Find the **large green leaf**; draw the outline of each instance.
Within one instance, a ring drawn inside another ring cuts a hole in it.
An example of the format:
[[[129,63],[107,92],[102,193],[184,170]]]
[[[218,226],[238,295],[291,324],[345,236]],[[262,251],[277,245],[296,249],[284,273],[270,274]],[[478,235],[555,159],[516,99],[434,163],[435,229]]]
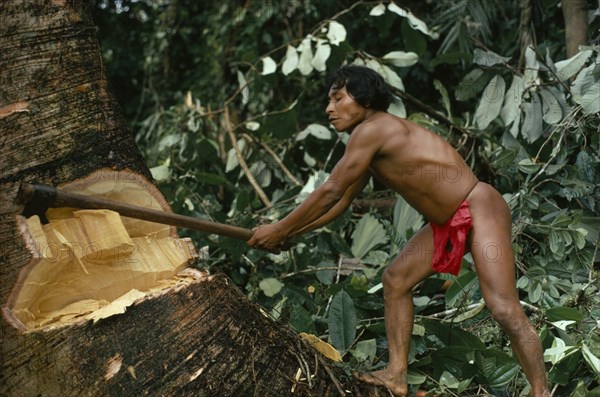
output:
[[[388,10],[401,16],[407,18],[409,24],[413,29],[418,30],[434,39],[438,39],[439,35],[438,33],[431,30],[427,27],[426,23],[415,16],[410,12],[398,6],[393,2],[388,3]]]
[[[500,75],[495,75],[485,88],[474,116],[476,125],[480,129],[484,129],[500,114],[505,94],[505,81]]]
[[[406,67],[411,66],[418,62],[418,55],[413,52],[397,51],[393,51],[383,55],[382,59],[395,66],[400,67]]]
[[[369,251],[377,246],[388,242],[388,237],[382,224],[373,215],[367,214],[360,219],[352,236],[352,243],[351,250],[355,257],[360,258],[364,257]]]
[[[475,49],[474,54],[473,63],[478,64],[482,66],[492,66],[498,64],[503,64],[507,63],[510,59],[510,57],[503,57],[491,51],[484,51],[479,49]]]
[[[404,91],[404,84],[402,80],[398,74],[388,66],[381,63],[377,60],[371,58],[364,62],[358,58],[354,63],[363,65],[372,69],[379,73],[389,85],[396,88],[401,91]]]
[[[266,75],[271,74],[275,72],[277,68],[277,64],[276,63],[271,57],[268,56],[261,59],[262,63],[262,70],[261,75]]]
[[[587,232],[585,238],[590,244],[594,244],[598,241],[600,230],[600,217],[582,217],[574,226],[577,228],[584,228]]]
[[[347,30],[343,25],[336,21],[330,21],[328,26],[327,37],[331,44],[337,46],[346,39],[347,34]]]
[[[492,388],[500,388],[504,387],[511,382],[513,378],[517,375],[520,369],[516,362],[511,364],[505,364],[497,367],[488,377],[488,385]]]
[[[319,139],[326,140],[331,139],[332,134],[330,129],[320,124],[313,123],[308,125],[305,129],[299,132],[296,136],[296,141],[300,141],[306,139],[307,136],[311,135]]]
[[[356,345],[355,349],[351,351],[352,355],[360,362],[366,362],[368,366],[372,363],[376,356],[377,346],[376,339],[369,339],[367,340],[359,341]]]
[[[555,65],[559,79],[563,81],[568,79],[575,75],[587,61],[592,54],[593,50],[585,50],[578,53],[572,57],[566,60],[554,63]]]
[[[402,197],[398,195],[393,210],[393,225],[395,232],[400,239],[400,241],[405,241],[407,237],[407,233],[410,231],[417,231],[424,223],[422,215],[406,202]],[[391,255],[395,255],[399,251],[399,247],[393,244],[391,252]],[[397,243],[399,241],[393,241]]]
[[[558,100],[550,90],[543,88],[540,92],[542,99],[542,110],[543,114],[542,116],[544,121],[549,124],[556,124],[561,120],[563,116],[562,109],[560,105]]]
[[[520,369],[516,361],[504,353],[496,349],[486,349],[476,352],[476,363],[485,381],[491,388],[498,389],[507,385],[514,377]]]
[[[481,340],[471,333],[461,329],[457,326],[449,325],[435,320],[423,319],[423,324],[428,335],[434,335],[444,346],[463,346],[468,347],[471,349],[483,349],[485,346]]]
[[[320,282],[326,285],[332,285],[336,272],[335,270],[320,270],[315,273],[316,277],[318,278]],[[327,260],[325,260],[320,262],[317,266],[319,268],[326,267],[330,268],[335,266],[334,262]]]
[[[388,113],[392,114],[401,118],[406,118],[407,112],[406,114],[406,109],[403,102],[400,98],[394,96],[394,100],[390,105],[387,110]]]
[[[449,287],[446,292],[445,299],[447,308],[454,308],[459,303],[465,300],[465,297],[472,295],[473,291],[476,286],[477,282],[477,274],[472,271],[466,271],[457,278]]]
[[[331,344],[339,350],[342,354],[348,350],[353,343],[356,333],[357,318],[354,304],[352,299],[348,293],[343,290],[334,295],[332,299],[328,317],[329,335],[329,340]]]
[[[452,321],[455,323],[458,323],[472,318],[476,316],[486,307],[485,303],[481,302],[471,309],[464,312],[461,312],[457,315],[452,317]]]
[[[582,96],[578,98],[578,102],[582,107],[586,113],[591,114],[600,112],[600,81],[596,81],[588,90],[584,92]]]
[[[286,76],[292,72],[297,68],[299,61],[298,53],[295,47],[288,44],[286,54],[283,61],[282,69],[282,73]]]
[[[447,346],[432,351],[431,354],[432,360],[435,364],[433,368],[434,372],[433,377],[439,379],[444,372],[446,371],[458,378],[469,378],[476,374],[477,370],[476,366],[473,365],[474,359],[474,348],[467,346]]]
[[[581,321],[583,320],[583,314],[575,308],[567,307],[555,307],[547,310],[546,315],[549,321],[560,321],[564,320]]]
[[[530,102],[524,102],[522,106],[525,116],[521,130],[523,135],[530,143],[536,141],[543,133],[542,112],[541,102],[537,93],[532,93]]]
[[[582,353],[585,360],[593,371],[595,372],[598,377],[600,377],[600,359],[592,353],[585,343],[583,344],[582,345]]]
[[[317,71],[322,72],[326,70],[326,62],[329,57],[331,53],[331,47],[326,40],[321,39],[317,39],[316,51],[311,64]]]
[[[299,194],[297,195],[295,201],[300,204],[306,197],[326,181],[329,175],[322,171],[315,171],[309,178],[305,185],[303,187]]]
[[[158,182],[163,182],[169,180],[170,176],[170,172],[168,164],[164,164],[157,166],[150,169],[153,178]]]
[[[580,350],[575,346],[567,345],[563,339],[559,338],[554,338],[552,346],[544,351],[544,360],[553,364],[555,364],[569,356],[573,354],[578,352]]]
[[[571,383],[573,379],[576,379],[580,377],[583,370],[581,366],[583,358],[578,349],[576,347],[570,350],[570,354],[564,357],[552,367],[548,373],[549,382],[563,385],[567,385]]]
[[[298,46],[298,51],[300,51],[300,56],[298,65],[298,69],[302,75],[307,75],[311,73],[314,69],[312,65],[313,57],[311,42],[311,38],[307,37],[302,40],[302,41],[299,47]]]
[[[515,75],[514,74],[512,82],[504,97],[504,103],[500,113],[500,115],[505,125],[509,125],[519,118],[518,117],[520,111],[520,106],[522,101],[522,97],[524,89],[523,80],[521,76]]]
[[[451,119],[452,119],[451,105],[447,90],[446,89],[442,83],[438,80],[434,80],[434,86],[441,96],[441,101],[446,111],[447,116]]]
[[[523,76],[524,83],[525,87],[531,87],[538,84],[539,65],[540,66],[536,53],[533,47],[531,45],[527,47],[525,54],[525,68]]]
[[[280,292],[284,284],[275,278],[265,278],[259,282],[259,287],[264,292],[266,296],[271,297],[275,296],[276,294]]]
[[[582,104],[582,98],[589,92],[592,97],[596,97],[598,94],[598,90],[595,86],[597,83],[596,70],[597,66],[595,64],[591,64],[591,65],[583,69],[577,76],[573,82],[571,86],[571,92],[573,96],[573,100],[577,103]]]
[[[447,371],[444,371],[441,375],[439,379],[440,384],[452,389],[457,389],[459,385],[459,382],[457,378],[451,373]]]
[[[493,73],[490,71],[484,71],[480,69],[474,69],[468,73],[461,81],[456,89],[455,94],[456,100],[461,101],[465,101],[474,97],[485,87],[493,76]]]

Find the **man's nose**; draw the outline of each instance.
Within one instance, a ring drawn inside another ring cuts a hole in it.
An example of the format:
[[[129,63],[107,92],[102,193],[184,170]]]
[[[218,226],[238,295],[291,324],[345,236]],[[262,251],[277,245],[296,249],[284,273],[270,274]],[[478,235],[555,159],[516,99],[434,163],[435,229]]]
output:
[[[326,108],[326,113],[328,114],[332,112],[333,112],[333,107],[332,103],[328,103],[327,107]]]

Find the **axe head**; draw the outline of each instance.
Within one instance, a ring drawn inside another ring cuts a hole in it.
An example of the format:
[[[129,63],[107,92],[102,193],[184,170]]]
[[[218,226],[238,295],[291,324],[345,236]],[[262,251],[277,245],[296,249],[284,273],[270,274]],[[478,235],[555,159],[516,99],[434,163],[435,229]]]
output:
[[[34,215],[38,215],[42,223],[48,223],[48,221],[45,214],[48,208],[50,208],[56,198],[56,190],[50,186],[39,184],[22,183],[19,188],[17,195],[17,203],[23,207],[21,214],[26,217],[30,217]]]

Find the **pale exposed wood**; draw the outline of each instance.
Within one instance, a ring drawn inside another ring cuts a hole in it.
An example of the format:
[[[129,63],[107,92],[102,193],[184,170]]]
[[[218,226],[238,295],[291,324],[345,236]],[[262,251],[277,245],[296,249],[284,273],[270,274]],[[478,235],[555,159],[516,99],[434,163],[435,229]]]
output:
[[[166,288],[180,280],[174,276],[193,259],[195,254],[188,244],[170,236],[156,238],[157,233],[150,230],[150,236],[131,237],[117,213],[106,210],[81,210],[77,211],[58,211],[60,218],[52,218],[49,224],[41,225],[39,217],[35,216],[25,220],[26,227],[24,231],[33,242],[33,249],[37,251],[34,257],[39,258],[29,265],[24,277],[12,293],[8,309],[20,328],[30,331],[43,327],[65,325],[90,319],[98,320],[122,312],[136,300],[157,288]]]
[[[132,240],[124,226],[120,216],[116,212],[105,210],[82,210],[74,212],[75,220],[80,223],[89,247],[82,258],[84,260],[103,263],[114,258],[118,259],[121,255],[128,256],[134,251],[135,247]]]
[[[170,211],[170,207],[158,189],[138,174],[125,171],[117,173],[106,170],[99,170],[85,177],[72,182],[59,185],[60,189],[70,193],[80,194],[139,206],[150,209]],[[123,224],[131,237],[152,236],[158,238],[176,234],[175,228],[161,224],[124,217],[122,217]],[[58,219],[66,217],[72,217],[72,212],[76,209],[68,208],[60,208],[56,209],[49,209],[46,214],[49,219]]]

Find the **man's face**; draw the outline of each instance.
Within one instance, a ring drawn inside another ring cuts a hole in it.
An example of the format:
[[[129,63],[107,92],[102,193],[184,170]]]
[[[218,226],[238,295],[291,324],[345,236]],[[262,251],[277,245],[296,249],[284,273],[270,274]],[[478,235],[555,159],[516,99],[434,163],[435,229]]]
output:
[[[342,87],[337,89],[331,88],[328,94],[329,101],[326,110],[330,122],[339,133],[345,131],[351,133],[354,128],[366,118],[368,109],[357,103],[351,95],[347,91],[345,87]]]

